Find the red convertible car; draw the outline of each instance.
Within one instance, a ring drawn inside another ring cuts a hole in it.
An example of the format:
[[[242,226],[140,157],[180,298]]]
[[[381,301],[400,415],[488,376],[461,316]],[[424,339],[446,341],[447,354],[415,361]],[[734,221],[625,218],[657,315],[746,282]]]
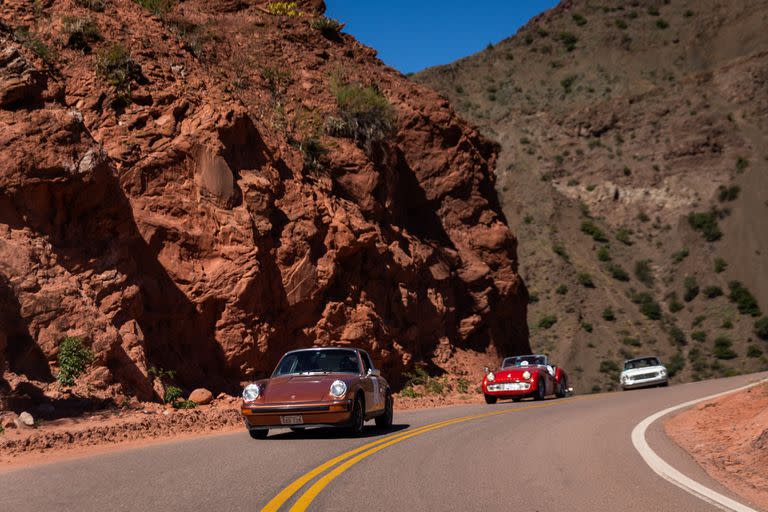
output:
[[[486,402],[493,405],[499,399],[510,399],[517,401],[531,396],[536,400],[542,400],[547,396],[553,394],[559,398],[565,397],[570,391],[567,376],[564,370],[558,367],[550,365],[546,355],[526,355],[505,358],[502,362],[501,368],[495,371],[487,371],[482,383],[482,387]]]

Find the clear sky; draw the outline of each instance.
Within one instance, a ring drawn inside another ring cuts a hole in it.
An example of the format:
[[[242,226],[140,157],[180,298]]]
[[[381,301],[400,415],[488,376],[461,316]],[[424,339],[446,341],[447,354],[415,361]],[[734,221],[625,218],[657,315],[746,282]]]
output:
[[[451,62],[484,49],[490,43],[495,43],[512,35],[533,16],[557,4],[555,0],[381,0],[325,0],[327,8],[326,15],[346,23],[345,32],[354,36],[363,43],[378,50],[380,60],[404,73],[419,71],[427,67]]]

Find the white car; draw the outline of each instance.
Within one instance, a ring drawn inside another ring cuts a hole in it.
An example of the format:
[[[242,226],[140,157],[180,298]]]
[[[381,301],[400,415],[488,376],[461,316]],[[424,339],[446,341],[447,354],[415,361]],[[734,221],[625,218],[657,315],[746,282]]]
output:
[[[668,386],[668,373],[666,367],[662,365],[657,357],[642,357],[624,361],[624,368],[620,376],[620,383],[623,390],[645,387],[664,386]]]

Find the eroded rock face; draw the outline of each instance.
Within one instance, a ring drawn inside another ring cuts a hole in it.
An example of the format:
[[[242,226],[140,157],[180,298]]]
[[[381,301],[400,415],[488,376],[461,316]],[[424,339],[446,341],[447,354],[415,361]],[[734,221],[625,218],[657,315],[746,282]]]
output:
[[[153,42],[153,49],[131,54],[146,75],[146,83],[132,85],[132,103],[117,108],[112,89],[93,73],[93,58],[65,48],[55,95],[27,87],[9,108],[0,109],[0,281],[0,302],[8,305],[0,319],[0,350],[11,387],[28,380],[49,393],[55,388],[57,346],[64,336],[81,336],[95,353],[94,362],[79,384],[81,393],[157,398],[164,388],[159,369],[173,370],[176,382],[190,389],[202,385],[216,392],[269,372],[285,350],[310,345],[351,345],[365,348],[396,382],[401,369],[421,361],[455,374],[468,371],[455,356],[457,349],[483,352],[490,356],[529,350],[525,317],[526,290],[516,271],[516,245],[496,201],[491,174],[497,149],[459,119],[440,98],[381,65],[367,49],[346,36],[329,42],[304,19],[276,18],[255,6],[213,10],[204,2],[188,1],[172,12],[207,27],[229,27],[221,46],[251,36],[239,52],[281,64],[292,73],[277,89],[254,64],[235,95],[229,73],[246,73],[234,62],[239,56],[224,50],[209,62],[178,50],[176,33],[129,2],[103,15],[91,13],[105,34],[114,26],[132,27],[133,35]],[[368,153],[349,139],[319,136],[328,151],[321,166],[307,166],[293,141],[306,136],[305,119],[332,114],[336,106],[328,87],[329,72],[343,64],[350,80],[375,84],[392,103],[397,116],[395,134]],[[28,12],[26,3],[12,1],[5,22]],[[0,53],[26,52],[5,36]],[[71,5],[52,1],[48,14],[56,16]],[[285,37],[285,47],[272,46],[270,37]],[[307,12],[322,10],[322,2],[310,2]],[[0,83],[6,83],[8,74],[0,68]],[[269,37],[251,33],[260,26]]]

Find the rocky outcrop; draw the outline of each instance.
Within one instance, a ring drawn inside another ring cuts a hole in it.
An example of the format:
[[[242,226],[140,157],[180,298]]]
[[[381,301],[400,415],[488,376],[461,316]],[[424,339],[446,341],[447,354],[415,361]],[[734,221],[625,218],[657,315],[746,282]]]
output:
[[[217,392],[269,371],[285,350],[317,343],[366,347],[395,382],[400,370],[417,362],[427,362],[434,371],[467,372],[456,356],[458,349],[494,355],[529,350],[525,318],[526,290],[517,273],[516,244],[496,201],[492,172],[497,149],[452,113],[445,101],[380,64],[370,51],[346,35],[330,41],[308,23],[322,2],[307,4],[301,17],[272,16],[257,4],[212,8],[207,2],[186,1],[161,18],[151,17],[134,2],[116,2],[103,13],[91,13],[64,0],[46,3],[45,16],[55,19],[70,11],[94,21],[105,35],[121,34],[119,40],[101,41],[92,54],[63,47],[52,72],[6,33],[0,36],[1,55],[16,55],[13,68],[0,67],[0,84],[15,84],[24,76],[28,87],[8,86],[0,116],[0,299],[4,302],[0,351],[7,363],[6,380],[15,391],[26,382],[50,397],[61,393],[55,381],[58,345],[64,336],[80,336],[93,351],[95,360],[76,388],[84,395],[158,397],[169,377],[190,390],[202,385]],[[342,69],[347,81],[375,85],[397,113],[393,135],[371,148],[360,148],[354,141],[317,132],[323,118],[336,112],[328,76]],[[142,76],[118,91],[96,72],[95,62],[115,43],[131,49],[132,66]],[[315,137],[323,149],[320,165],[309,164],[296,141]],[[19,0],[0,15],[8,23],[35,15]],[[56,24],[31,35],[56,45]]]

